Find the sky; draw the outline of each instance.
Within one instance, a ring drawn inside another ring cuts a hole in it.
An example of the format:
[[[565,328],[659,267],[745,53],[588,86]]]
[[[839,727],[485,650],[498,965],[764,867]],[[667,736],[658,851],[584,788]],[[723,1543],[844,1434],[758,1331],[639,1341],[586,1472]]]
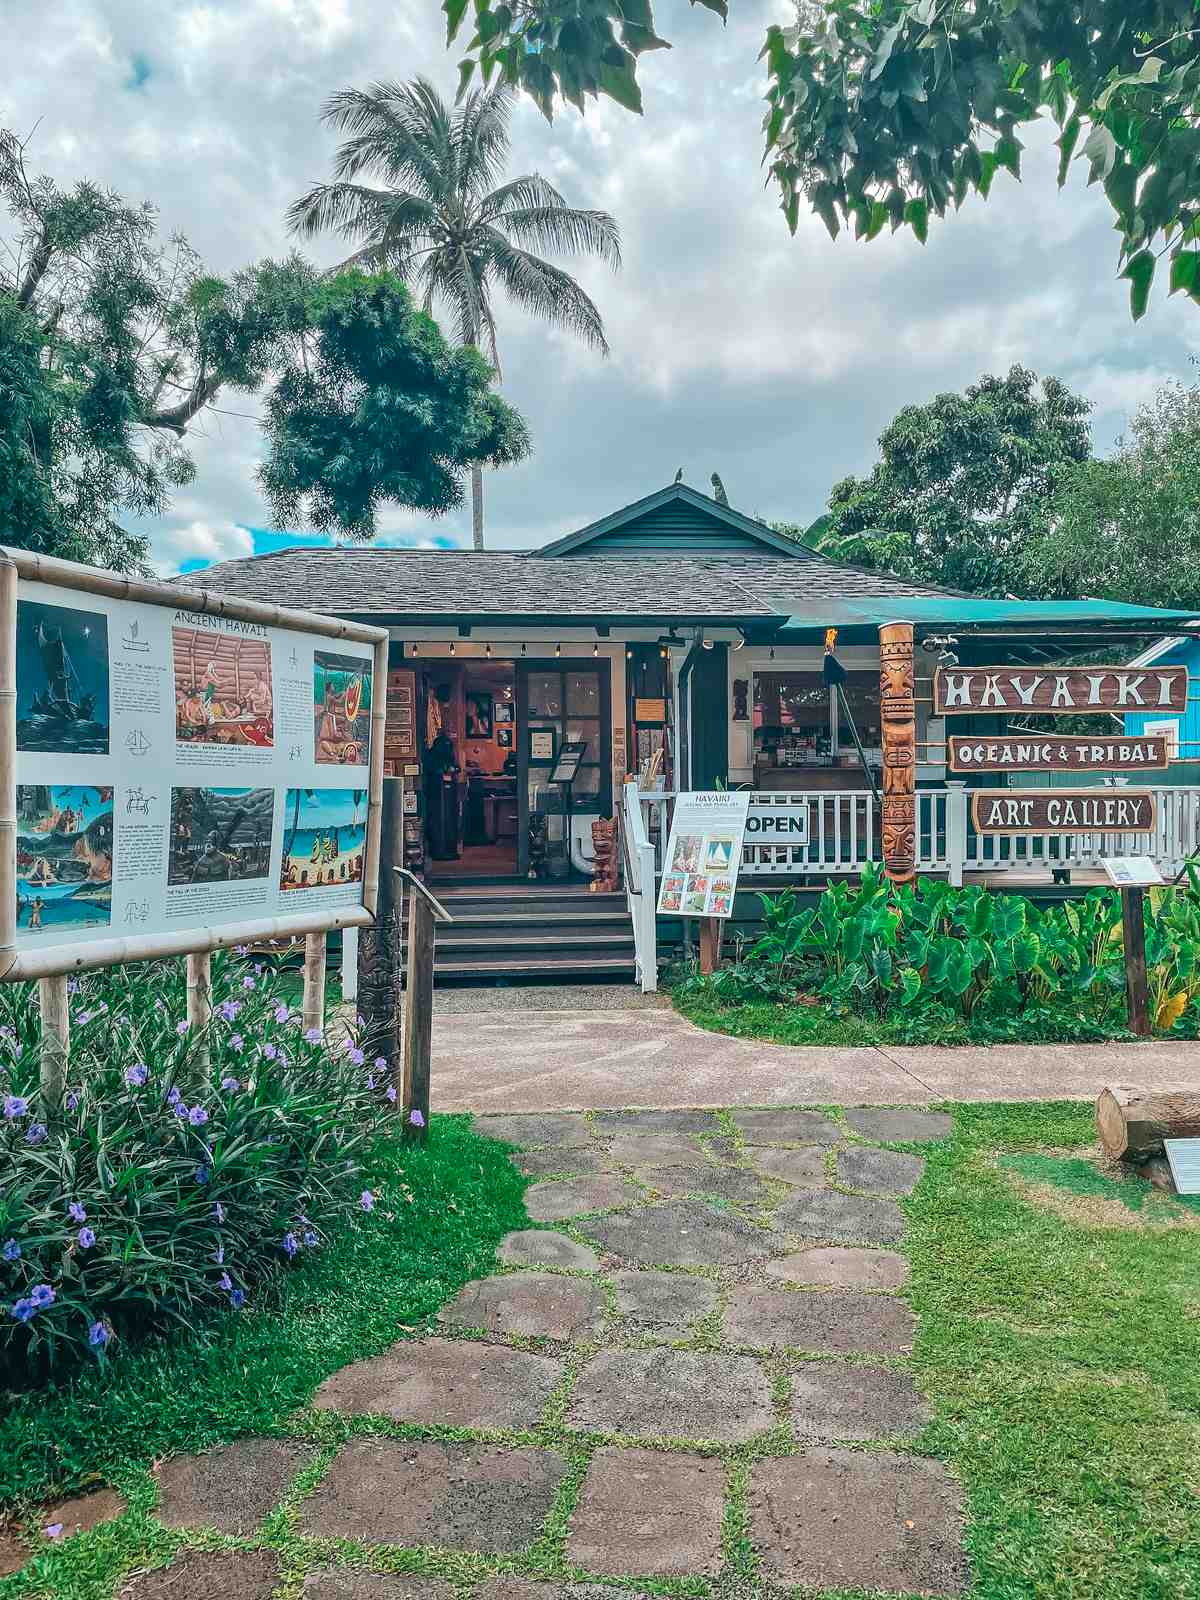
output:
[[[535,448],[528,462],[486,475],[486,541],[491,548],[532,547],[567,533],[669,483],[681,465],[687,482],[705,491],[717,470],[736,509],[771,520],[811,522],[839,478],[871,469],[879,434],[898,409],[1018,363],[1059,377],[1092,400],[1095,449],[1109,451],[1135,409],[1165,380],[1193,381],[1200,313],[1156,289],[1146,318],[1132,324],[1109,209],[1078,163],[1064,193],[1054,183],[1053,129],[1029,131],[1023,183],[999,173],[987,205],[974,197],[919,244],[908,232],[861,245],[805,213],[791,238],[760,164],[764,68],[756,58],[768,22],[792,20],[788,0],[734,0],[729,26],[702,7],[660,0],[655,19],[675,48],[642,57],[643,117],[606,102],[581,117],[568,107],[549,125],[528,101],[514,110],[511,172],[541,171],[573,204],[608,209],[622,226],[624,263],[618,273],[589,260],[571,266],[603,313],[612,355],[605,359],[500,301],[498,308],[504,395],[528,420]],[[6,0],[0,11],[0,123],[33,136],[29,162],[66,185],[84,176],[159,207],[163,234],[183,231],[211,270],[223,273],[289,249],[284,210],[310,184],[328,177],[335,138],[318,121],[321,103],[336,88],[425,73],[451,98],[459,53],[447,53],[438,0]],[[303,529],[272,531],[253,473],[262,452],[254,398],[228,392],[190,438],[198,473],[165,515],[145,527],[162,574],[314,539]],[[380,540],[396,545],[470,546],[470,510],[436,518],[391,508],[380,519]],[[325,265],[340,257],[332,238],[305,247]]]

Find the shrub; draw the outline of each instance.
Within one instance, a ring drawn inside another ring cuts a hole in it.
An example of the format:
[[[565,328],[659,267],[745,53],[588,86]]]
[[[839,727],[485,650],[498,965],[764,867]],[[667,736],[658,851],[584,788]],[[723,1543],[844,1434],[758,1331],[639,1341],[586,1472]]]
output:
[[[95,973],[73,984],[69,1085],[61,1104],[46,1104],[38,1092],[38,1012],[26,985],[0,986],[0,1290],[0,1376],[38,1376],[90,1353],[102,1359],[114,1344],[175,1323],[190,1326],[217,1308],[238,1312],[268,1276],[319,1248],[353,1208],[372,1204],[358,1173],[363,1151],[391,1113],[388,1086],[352,1036],[337,1050],[309,1034],[284,996],[282,975],[269,965],[226,955],[214,958],[214,1016],[199,1038],[187,1027],[181,963],[145,964]]]

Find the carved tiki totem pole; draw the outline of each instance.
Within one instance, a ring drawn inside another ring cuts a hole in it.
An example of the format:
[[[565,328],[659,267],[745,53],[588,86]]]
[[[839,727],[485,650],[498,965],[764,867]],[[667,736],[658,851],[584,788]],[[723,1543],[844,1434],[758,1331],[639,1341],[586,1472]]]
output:
[[[896,622],[880,627],[880,697],[883,771],[882,840],[886,877],[897,883],[910,882],[915,875],[915,737],[916,729],[912,623]]]

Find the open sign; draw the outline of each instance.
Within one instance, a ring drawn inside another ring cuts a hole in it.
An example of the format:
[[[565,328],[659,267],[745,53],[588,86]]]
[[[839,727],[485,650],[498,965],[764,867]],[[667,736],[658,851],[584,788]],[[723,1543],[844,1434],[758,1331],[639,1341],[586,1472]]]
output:
[[[746,844],[766,843],[802,846],[808,844],[810,835],[809,822],[809,805],[806,800],[801,806],[778,808],[750,805],[746,823]]]

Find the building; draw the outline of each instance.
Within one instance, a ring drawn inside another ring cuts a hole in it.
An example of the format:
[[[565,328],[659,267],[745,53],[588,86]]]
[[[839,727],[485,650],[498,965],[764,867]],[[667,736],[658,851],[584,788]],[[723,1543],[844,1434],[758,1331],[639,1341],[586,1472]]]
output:
[[[1168,740],[1173,762],[1163,782],[1188,785],[1200,784],[1200,696],[1189,695],[1187,707],[1182,713],[1130,713],[1123,718],[1125,732],[1136,735],[1163,734]],[[1174,665],[1187,667],[1190,682],[1200,681],[1200,634],[1188,633],[1159,638],[1130,662],[1132,667],[1148,667],[1156,665]]]

